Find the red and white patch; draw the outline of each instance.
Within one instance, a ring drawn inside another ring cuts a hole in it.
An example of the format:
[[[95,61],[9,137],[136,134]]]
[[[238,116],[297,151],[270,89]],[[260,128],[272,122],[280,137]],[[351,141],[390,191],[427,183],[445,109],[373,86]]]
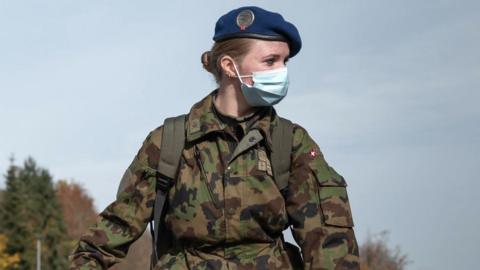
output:
[[[310,156],[313,158],[317,156],[318,154],[318,152],[314,149],[313,148],[310,152]]]

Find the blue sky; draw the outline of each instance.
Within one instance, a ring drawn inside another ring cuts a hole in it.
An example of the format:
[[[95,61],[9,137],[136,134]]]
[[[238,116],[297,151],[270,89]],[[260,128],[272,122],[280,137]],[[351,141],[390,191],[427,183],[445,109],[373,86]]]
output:
[[[187,112],[193,104],[215,88],[214,80],[200,66],[200,54],[210,48],[215,21],[222,14],[241,5],[258,5],[281,13],[299,28],[303,41],[302,51],[288,63],[291,83],[288,96],[276,108],[278,113],[304,126],[320,146],[329,163],[346,178],[359,242],[363,242],[367,234],[389,229],[391,246],[399,245],[413,262],[407,269],[475,269],[480,239],[480,205],[475,199],[480,186],[478,179],[480,140],[480,60],[479,1],[222,1],[135,1],[0,1],[0,171],[5,172],[10,154],[15,154],[18,163],[32,155],[41,166],[48,168],[56,179],[73,179],[84,186],[101,210],[113,199],[120,178],[149,131],[162,124],[163,118]]]

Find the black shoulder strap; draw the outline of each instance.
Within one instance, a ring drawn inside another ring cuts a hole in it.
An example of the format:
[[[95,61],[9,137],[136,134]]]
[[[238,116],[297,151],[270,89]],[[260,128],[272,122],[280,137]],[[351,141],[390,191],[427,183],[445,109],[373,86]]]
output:
[[[154,268],[160,256],[165,253],[172,244],[171,235],[167,234],[164,225],[163,217],[165,214],[165,206],[169,190],[174,183],[180,160],[182,151],[184,149],[185,141],[185,115],[180,115],[176,117],[168,118],[164,121],[158,168],[159,174],[157,178],[156,195],[153,213],[153,227],[150,223],[150,228],[152,235],[152,252],[151,269]],[[161,231],[162,233],[162,237],[169,238],[158,241]]]
[[[277,185],[280,191],[283,191],[288,185],[288,181],[290,174],[291,156],[293,141],[293,126],[292,122],[284,118],[280,117],[277,125],[273,127],[272,134],[272,140],[273,148],[271,154],[271,159],[273,170],[274,178]]]

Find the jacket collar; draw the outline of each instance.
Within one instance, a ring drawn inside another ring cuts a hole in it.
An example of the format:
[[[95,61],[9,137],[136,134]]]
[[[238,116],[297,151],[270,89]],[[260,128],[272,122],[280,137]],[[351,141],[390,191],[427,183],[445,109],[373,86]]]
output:
[[[186,137],[188,142],[200,139],[210,133],[215,132],[222,132],[222,126],[220,121],[213,111],[213,99],[219,89],[213,91],[192,107],[186,121],[187,131]],[[271,105],[270,107],[265,107],[256,112],[252,119],[248,120],[253,122],[249,130],[258,129],[266,140],[267,146],[270,150],[272,149],[271,130],[278,122],[278,118],[274,109]]]

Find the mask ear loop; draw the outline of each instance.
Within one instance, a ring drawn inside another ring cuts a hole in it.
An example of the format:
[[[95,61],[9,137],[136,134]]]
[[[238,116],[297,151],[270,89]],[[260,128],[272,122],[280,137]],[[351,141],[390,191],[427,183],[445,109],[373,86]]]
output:
[[[238,77],[241,83],[246,85],[250,87],[252,87],[243,82],[242,78],[249,77],[253,77],[253,75],[240,75],[240,74],[234,62],[233,61],[234,68],[236,73],[237,79]]]

